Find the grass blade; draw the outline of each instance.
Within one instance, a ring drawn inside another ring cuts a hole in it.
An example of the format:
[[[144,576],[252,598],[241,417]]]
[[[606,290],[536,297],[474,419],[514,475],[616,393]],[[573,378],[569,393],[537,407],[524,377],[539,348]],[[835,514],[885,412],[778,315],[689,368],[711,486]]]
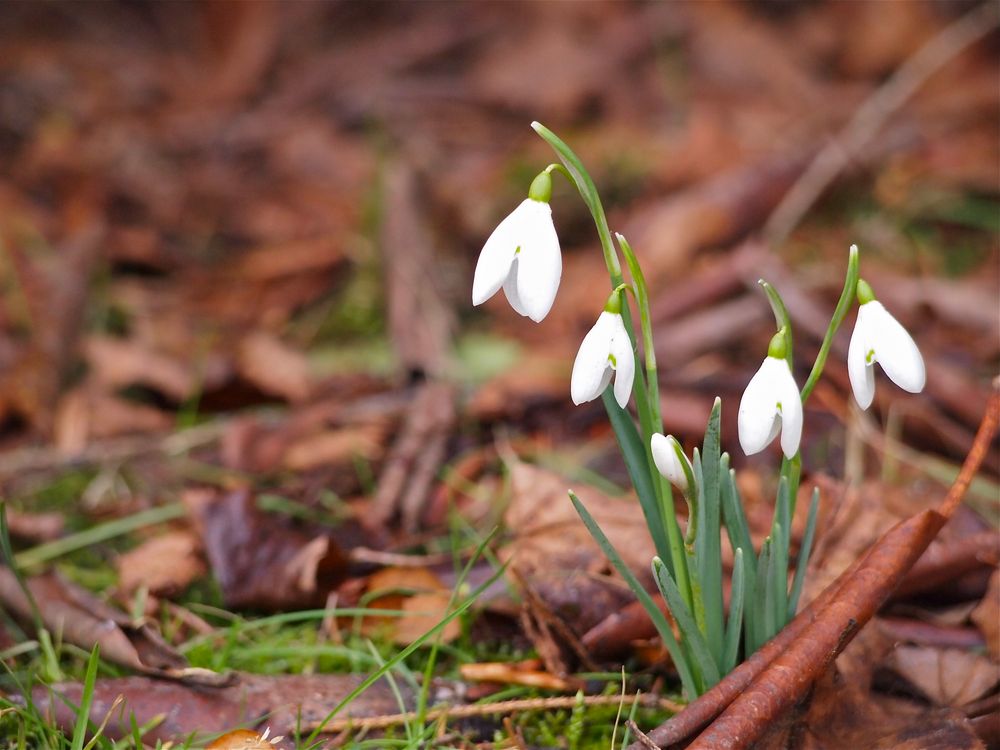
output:
[[[698,696],[699,692],[685,654],[681,649],[665,616],[653,601],[649,594],[621,558],[595,520],[576,495],[571,490],[569,496],[576,510],[590,533],[614,567],[622,576],[649,615],[673,660],[681,680],[683,688],[691,700]]]
[[[501,577],[506,569],[506,564],[482,584],[472,591],[466,599],[431,628],[406,647],[400,650],[381,667],[366,678],[333,708],[315,728],[306,740],[306,744],[315,742],[325,725],[358,696],[381,678],[398,663],[406,659],[427,641],[441,631],[453,620],[460,616],[472,606],[480,594]],[[473,559],[477,559],[494,535],[495,530],[479,545],[473,555]]]
[[[77,711],[76,718],[71,746],[71,750],[83,750],[89,722],[90,711],[92,703],[99,663],[99,646],[95,644],[89,658],[84,679],[80,705]]]
[[[702,687],[706,690],[717,683],[720,677],[718,667],[702,634],[699,630],[694,618],[685,604],[675,583],[670,576],[662,560],[655,556],[652,562],[652,568],[655,579],[679,628],[683,639],[696,662],[704,683]]]
[[[743,622],[744,601],[745,597],[744,554],[742,549],[736,549],[732,577],[732,585],[730,603],[730,609],[725,638],[725,643],[720,670],[723,675],[728,674],[736,665]]]
[[[792,588],[788,603],[787,619],[791,620],[797,611],[799,599],[803,588],[805,576],[807,570],[817,522],[819,497],[819,487],[813,490],[806,527],[800,549]]]
[[[18,566],[27,567],[49,561],[63,555],[131,532],[143,527],[157,524],[182,517],[187,513],[182,503],[177,502],[147,510],[122,518],[113,520],[26,550],[15,557]]]

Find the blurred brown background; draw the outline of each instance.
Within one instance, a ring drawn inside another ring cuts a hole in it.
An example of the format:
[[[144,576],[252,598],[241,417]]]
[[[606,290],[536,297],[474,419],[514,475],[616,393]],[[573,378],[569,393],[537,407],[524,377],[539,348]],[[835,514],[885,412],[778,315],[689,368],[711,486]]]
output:
[[[844,146],[833,184],[798,222],[773,212],[813,159],[923,46],[976,7],[973,2],[915,2],[91,3],[9,3],[0,8],[0,420],[6,447],[53,446],[61,456],[83,455],[101,441],[188,427],[209,415],[262,405],[293,404],[306,423],[262,448],[259,423],[226,424],[221,460],[234,466],[306,470],[358,451],[377,464],[390,445],[395,406],[377,419],[342,415],[353,399],[392,391],[423,374],[463,383],[461,417],[482,425],[508,420],[557,440],[601,425],[601,408],[570,409],[567,377],[575,348],[601,304],[607,283],[586,209],[562,182],[552,201],[566,259],[562,288],[552,315],[540,326],[519,319],[498,299],[475,313],[468,302],[473,263],[492,226],[522,198],[532,175],[554,157],[527,126],[536,118],[562,135],[590,166],[616,228],[636,246],[653,289],[667,429],[697,436],[714,394],[726,396],[728,430],[737,398],[764,351],[772,323],[755,279],[766,275],[786,296],[796,319],[800,380],[815,352],[840,286],[849,243],[862,247],[862,271],[888,306],[914,332],[930,366],[927,395],[909,398],[880,379],[876,414],[895,402],[894,429],[918,448],[955,462],[964,455],[997,363],[998,79],[996,35],[946,48],[912,98],[878,115],[870,137]],[[812,458],[837,467],[844,451],[824,428],[849,420],[844,353],[851,317],[831,358],[830,378],[817,393],[806,441],[825,441]]]

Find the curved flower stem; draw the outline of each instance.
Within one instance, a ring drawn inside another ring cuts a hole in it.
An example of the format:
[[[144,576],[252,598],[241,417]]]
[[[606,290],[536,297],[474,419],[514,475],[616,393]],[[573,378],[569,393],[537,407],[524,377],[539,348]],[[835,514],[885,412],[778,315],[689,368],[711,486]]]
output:
[[[640,327],[643,342],[649,403],[653,424],[662,425],[659,396],[658,374],[653,340],[649,297],[646,282],[640,265],[629,243],[621,233],[614,234],[622,250],[633,281],[633,289],[640,317]]]
[[[767,296],[773,312],[778,330],[785,329],[785,353],[784,357],[789,364],[790,369],[793,365],[793,353],[792,328],[790,316],[784,303],[777,291],[764,279],[759,279],[757,284],[760,284]]]
[[[683,551],[683,543],[669,484],[658,472],[652,459],[650,439],[663,426],[659,416],[658,386],[655,380],[649,382],[643,371],[637,352],[635,332],[630,310],[627,305],[622,308],[622,317],[636,356],[636,374],[637,386],[634,390],[636,404],[649,470],[661,509],[662,522],[665,526],[670,548],[670,561],[679,589],[690,605],[690,590],[688,570]],[[551,165],[546,170],[558,170],[574,183],[591,213],[596,226],[612,287],[616,288],[624,282],[620,261],[613,243],[605,212],[594,182],[578,157],[558,136],[538,122],[533,122],[532,127],[556,152],[563,166]],[[653,351],[652,346],[647,344],[647,365]],[[655,406],[651,401],[650,393],[652,388],[656,389]],[[640,322],[643,316],[642,302],[639,302]],[[648,303],[645,319],[648,327]],[[656,374],[654,358],[652,373]]]
[[[844,287],[830,323],[811,371],[801,391],[801,398],[804,405],[822,373],[835,335],[853,302],[859,277],[859,251],[857,245],[852,245],[849,252],[849,258]]]

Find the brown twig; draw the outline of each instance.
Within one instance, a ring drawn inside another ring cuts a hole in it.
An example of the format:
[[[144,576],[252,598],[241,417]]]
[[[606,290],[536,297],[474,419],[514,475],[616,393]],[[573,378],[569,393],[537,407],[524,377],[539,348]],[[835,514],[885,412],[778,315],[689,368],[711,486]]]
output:
[[[675,712],[683,708],[682,704],[647,694],[633,696],[605,695],[579,697],[575,696],[558,696],[546,698],[520,699],[490,703],[459,706],[448,706],[432,709],[426,712],[425,719],[429,721],[440,719],[455,719],[521,712],[571,709],[580,704],[589,707],[624,704],[630,706],[637,703],[641,706],[659,708]],[[381,729],[406,723],[417,718],[417,712],[402,713],[362,718],[347,718],[331,720],[322,725],[324,733],[338,732],[346,729],[359,730]],[[311,730],[318,726],[304,723],[303,729]]]
[[[783,242],[822,193],[850,161],[878,132],[894,112],[908,100],[932,74],[966,48],[992,31],[1000,21],[1000,4],[987,0],[941,31],[922,47],[864,102],[838,136],[831,140],[816,156],[809,166],[773,211],[764,228],[764,235],[773,247]]]

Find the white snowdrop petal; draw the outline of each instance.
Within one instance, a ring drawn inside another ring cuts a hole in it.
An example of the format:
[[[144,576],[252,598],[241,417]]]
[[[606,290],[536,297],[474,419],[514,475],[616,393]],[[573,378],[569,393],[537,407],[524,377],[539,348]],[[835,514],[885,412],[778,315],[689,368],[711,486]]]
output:
[[[610,380],[611,374],[610,364],[608,360],[609,346],[608,322],[603,313],[595,324],[583,339],[574,362],[571,380],[571,399],[577,405],[593,400],[599,396]]]
[[[761,451],[774,439],[780,426],[777,404],[783,397],[782,388],[787,385],[785,375],[791,376],[787,365],[784,360],[771,357],[767,357],[749,383],[742,397],[738,417],[738,432],[741,445],[746,455],[752,455]]]
[[[651,451],[654,463],[658,471],[674,485],[683,490],[687,490],[688,484],[687,477],[679,461],[671,438],[655,432],[651,439]]]
[[[518,292],[519,254],[515,258],[510,268],[508,275],[503,284],[504,293],[513,309],[519,314],[526,317],[528,313],[520,299]]]
[[[903,326],[877,301],[872,301],[862,307],[871,308],[867,320],[867,337],[875,351],[875,359],[889,378],[902,389],[912,393],[918,393],[924,389],[926,374],[924,361],[913,339]]]
[[[784,373],[781,377],[780,419],[781,423],[781,445],[784,455],[790,459],[798,452],[800,443],[803,425],[803,413],[800,392],[788,367],[783,365]]]
[[[615,359],[615,373],[614,393],[616,400],[621,408],[626,408],[633,387],[635,371],[635,358],[621,315],[613,315],[613,330],[610,350]]]
[[[482,304],[496,293],[507,279],[518,245],[518,228],[523,220],[524,212],[524,202],[497,225],[486,242],[478,259],[473,282],[472,300],[474,305]]]
[[[859,308],[857,319],[851,338],[848,351],[847,363],[848,371],[853,393],[858,404],[862,409],[867,409],[873,401],[875,388],[873,367],[867,360],[867,356],[870,346],[867,336],[867,322],[869,312],[868,303]]]
[[[529,318],[537,322],[543,321],[553,305],[559,286],[562,268],[560,246],[553,222],[550,204],[529,199],[525,211],[524,234],[521,238],[521,250],[518,257],[520,267],[517,275],[518,296]]]

